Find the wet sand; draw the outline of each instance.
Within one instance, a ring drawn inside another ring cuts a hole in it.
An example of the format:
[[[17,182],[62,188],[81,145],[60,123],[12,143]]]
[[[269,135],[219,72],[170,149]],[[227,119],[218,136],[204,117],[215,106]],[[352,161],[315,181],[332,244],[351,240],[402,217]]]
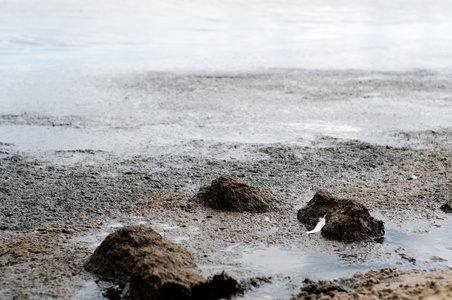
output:
[[[49,115],[33,112],[0,115],[0,125],[4,128],[28,127],[57,132],[61,128],[105,137],[101,140],[81,141],[80,149],[64,142],[46,145],[33,152],[23,139],[1,141],[0,193],[2,209],[0,217],[0,297],[40,299],[52,297],[60,298],[91,299],[101,296],[110,283],[98,280],[99,288],[91,282],[96,278],[83,270],[82,265],[107,233],[121,225],[147,223],[169,239],[187,247],[204,273],[208,275],[222,269],[239,279],[264,278],[246,297],[287,297],[301,289],[304,275],[314,280],[333,279],[382,267],[398,267],[397,276],[409,296],[437,291],[441,297],[450,292],[450,272],[422,274],[409,269],[444,270],[451,266],[450,239],[441,252],[412,257],[410,251],[397,244],[371,242],[343,243],[326,240],[319,235],[309,237],[303,234],[307,229],[296,219],[296,210],[307,203],[318,189],[328,189],[333,195],[357,199],[369,208],[372,215],[383,220],[387,229],[410,234],[427,234],[450,224],[451,217],[439,208],[452,197],[452,133],[450,111],[452,84],[447,76],[428,72],[393,73],[353,72],[274,71],[263,74],[203,74],[191,75],[150,73],[113,79],[104,87],[104,77],[95,81],[97,91],[117,97],[127,94],[131,102],[144,104],[150,115],[128,112],[133,119],[119,118],[123,103],[118,102],[111,109],[113,117],[105,121],[94,111],[80,116]],[[189,201],[198,188],[225,173],[283,199],[279,212],[259,213],[228,213],[207,209]],[[291,270],[266,270],[258,259],[253,265],[243,259],[269,250],[285,255],[287,250],[299,253],[315,252],[336,259],[339,266],[332,272],[316,273],[313,266],[306,274]],[[156,120],[161,125],[168,121],[153,144],[149,134],[147,145],[132,151],[136,143],[124,143],[116,152],[110,144],[121,143],[114,130],[126,128],[126,138],[148,134],[143,128]],[[373,291],[356,279],[356,285],[348,284],[350,292],[340,297],[369,296]],[[376,280],[367,286],[384,291],[386,281]],[[152,111],[142,100],[149,94],[158,111]],[[429,283],[414,285],[420,277],[430,278],[438,288]],[[177,124],[187,129],[172,132],[169,124]],[[129,126],[142,121],[140,131]],[[378,279],[382,276],[379,270],[375,275],[364,275]],[[392,286],[389,296],[400,292]],[[197,138],[192,129],[201,128]],[[267,281],[275,283],[280,288],[273,288]],[[408,294],[416,288],[419,294]]]

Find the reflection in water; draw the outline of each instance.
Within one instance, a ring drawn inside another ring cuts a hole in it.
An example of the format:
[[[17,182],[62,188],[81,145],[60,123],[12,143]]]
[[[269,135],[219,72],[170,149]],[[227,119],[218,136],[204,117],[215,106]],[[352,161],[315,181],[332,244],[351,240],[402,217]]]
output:
[[[452,224],[451,222],[439,225],[440,227],[423,234],[410,234],[392,229],[388,229],[385,238],[385,242],[392,245],[396,245],[402,247],[407,255],[416,259],[416,266],[420,268],[437,268],[452,267]]]
[[[383,262],[380,264],[348,264],[343,262],[339,256],[318,252],[297,250],[293,249],[281,249],[277,247],[271,247],[263,249],[248,249],[243,255],[241,262],[245,263],[245,268],[251,268],[254,274],[260,276],[264,275],[273,277],[270,282],[247,294],[248,297],[259,299],[266,296],[275,297],[288,297],[293,293],[298,291],[305,278],[313,280],[331,280],[350,275],[358,271],[366,271],[372,268],[380,268],[388,265]]]

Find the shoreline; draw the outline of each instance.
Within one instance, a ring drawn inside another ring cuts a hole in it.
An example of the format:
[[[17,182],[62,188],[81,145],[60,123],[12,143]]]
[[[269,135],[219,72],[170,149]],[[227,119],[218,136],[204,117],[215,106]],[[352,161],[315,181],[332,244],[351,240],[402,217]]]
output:
[[[90,299],[112,286],[83,271],[83,264],[105,235],[121,225],[145,223],[163,233],[164,237],[187,248],[206,276],[224,267],[237,279],[246,280],[257,276],[272,277],[273,282],[265,284],[248,293],[259,298],[266,293],[275,298],[287,297],[303,288],[303,276],[316,280],[338,278],[353,274],[353,265],[363,274],[371,268],[398,267],[393,273],[410,287],[418,273],[407,269],[441,270],[442,279],[432,273],[426,277],[439,284],[439,295],[449,295],[442,288],[449,285],[452,256],[448,239],[437,242],[441,247],[431,254],[413,250],[413,244],[401,244],[400,238],[427,237],[414,242],[426,243],[448,228],[452,217],[439,208],[452,197],[452,130],[447,113],[450,103],[451,81],[442,75],[418,72],[400,74],[375,72],[315,72],[299,71],[239,76],[161,74],[154,73],[121,75],[114,78],[84,78],[88,95],[103,95],[98,102],[91,103],[78,115],[70,115],[72,102],[60,109],[69,113],[54,116],[34,111],[0,115],[0,128],[34,128],[51,133],[49,145],[34,151],[21,151],[38,145],[45,136],[35,135],[26,146],[13,144],[14,140],[0,140],[0,272],[0,297],[38,299],[51,297],[75,299],[91,288]],[[342,243],[327,240],[318,235],[310,238],[303,234],[307,230],[296,218],[296,212],[321,188],[338,197],[356,199],[370,209],[371,215],[386,222],[387,242]],[[199,188],[223,174],[230,174],[237,179],[284,200],[278,212],[260,213],[228,213],[207,209],[188,200]],[[266,269],[256,253],[269,258],[268,248],[273,250],[299,269]],[[309,275],[316,267],[306,263],[311,258],[333,262],[351,272],[346,274],[340,268],[317,278]],[[340,297],[369,296],[367,287],[360,285]],[[385,285],[379,272],[357,278],[356,282],[368,276],[377,280],[370,287],[379,288],[377,281]],[[91,140],[64,135],[68,132],[87,133]],[[101,118],[105,107],[109,108],[110,118]],[[72,149],[66,141],[73,139],[77,147]],[[25,130],[21,142],[28,140]],[[426,292],[435,288],[425,284]],[[280,290],[271,292],[274,286],[280,286]],[[117,141],[122,145],[113,151]],[[61,142],[58,133],[66,137]]]

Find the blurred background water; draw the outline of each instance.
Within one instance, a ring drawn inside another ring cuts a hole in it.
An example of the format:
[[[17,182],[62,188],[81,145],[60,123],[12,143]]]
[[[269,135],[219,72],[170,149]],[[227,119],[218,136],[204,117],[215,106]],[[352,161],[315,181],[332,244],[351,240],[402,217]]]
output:
[[[149,70],[245,70],[261,68],[358,69],[383,70],[404,70],[416,68],[443,70],[452,70],[452,34],[452,2],[447,0],[385,0],[381,1],[365,0],[320,1],[298,0],[249,0],[245,1],[194,0],[188,1],[134,0],[128,1],[58,0],[3,0],[0,4],[0,57],[2,68],[6,67],[26,71],[39,63],[56,64],[60,67],[102,68],[122,66],[126,68],[143,67]]]
[[[126,1],[110,0],[1,0],[0,8],[0,142],[13,144],[24,151],[87,149],[130,152],[153,152],[157,146],[174,152],[181,145],[194,140],[235,143],[304,143],[319,134],[342,138],[357,138],[371,142],[386,143],[387,135],[376,141],[376,130],[412,130],[441,129],[451,123],[447,94],[414,102],[411,96],[398,100],[374,97],[365,102],[352,97],[336,103],[317,104],[311,99],[294,100],[281,89],[281,95],[266,94],[264,101],[249,92],[231,94],[222,98],[224,103],[231,101],[231,105],[212,106],[219,94],[206,95],[205,91],[189,86],[185,97],[179,93],[161,95],[142,88],[141,94],[136,93],[147,79],[141,76],[152,72],[170,72],[180,74],[227,72],[250,74],[274,69],[391,71],[398,72],[424,71],[445,74],[452,72],[452,2],[447,0],[421,1],[417,0],[323,0],[319,1],[297,0],[249,0],[245,1],[225,0],[136,0]],[[131,85],[134,75],[137,81],[135,92],[120,90],[117,78],[121,77]],[[169,78],[163,89],[172,90],[174,78]],[[310,84],[288,82],[299,88]],[[365,131],[360,125],[369,123]]]

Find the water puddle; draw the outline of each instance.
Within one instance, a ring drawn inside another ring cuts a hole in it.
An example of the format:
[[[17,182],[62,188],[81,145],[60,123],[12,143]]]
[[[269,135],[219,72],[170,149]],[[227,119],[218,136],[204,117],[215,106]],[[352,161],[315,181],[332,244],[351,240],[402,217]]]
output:
[[[93,249],[97,248],[100,244],[105,238],[106,236],[119,228],[126,225],[118,222],[117,222],[106,225],[101,231],[82,236],[77,239],[78,242],[81,242],[87,244],[89,248]]]
[[[353,274],[357,271],[365,271],[371,268],[378,268],[383,266],[374,265],[370,266],[366,265],[347,265],[341,262],[339,256],[325,254],[320,252],[281,249],[277,247],[269,247],[269,248],[257,250],[250,249],[244,253],[241,260],[246,266],[254,269],[256,273],[271,275],[271,282],[247,294],[247,298],[254,298],[259,299],[263,298],[284,297],[289,297],[293,292],[298,292],[305,278],[309,278],[313,280],[329,280]]]
[[[239,267],[230,265],[201,266],[202,270],[210,275],[225,270],[232,275],[237,274],[246,269],[251,277],[271,277],[270,282],[264,284],[258,288],[246,294],[244,298],[249,299],[257,299],[281,297],[290,297],[292,293],[298,292],[305,278],[316,280],[330,280],[351,275],[358,271],[363,272],[384,267],[395,267],[408,269],[419,268],[430,270],[441,269],[452,267],[452,223],[443,223],[423,234],[413,234],[390,228],[386,230],[385,238],[380,247],[367,247],[363,244],[356,243],[347,248],[356,250],[346,254],[340,252],[332,255],[326,253],[296,249],[284,249],[274,246],[257,249],[251,248],[236,247],[236,249],[226,249],[222,252],[233,251],[242,251],[242,256],[233,263],[238,263]],[[348,260],[349,257],[362,256],[364,252],[373,252],[373,257],[381,255],[381,261],[373,259],[360,259],[361,263],[356,259]],[[418,223],[412,226],[420,226],[428,229],[431,225]],[[394,252],[395,256],[384,256],[389,249]]]
[[[272,299],[276,297],[290,297],[292,293],[298,292],[306,278],[314,280],[330,280],[351,275],[358,271],[363,272],[384,267],[435,269],[444,269],[452,266],[452,222],[443,223],[433,223],[433,229],[431,223],[406,225],[406,228],[423,228],[429,231],[422,234],[414,234],[391,228],[386,229],[384,242],[377,247],[369,247],[368,243],[345,244],[338,247],[338,251],[334,254],[295,248],[283,248],[279,246],[271,246],[249,247],[240,243],[232,245],[219,251],[214,255],[227,256],[232,253],[236,258],[225,264],[207,264],[198,266],[206,277],[224,271],[240,280],[255,277],[266,278],[266,282],[262,282],[260,286],[248,292],[243,296],[235,297],[239,299]],[[189,226],[185,228],[168,223],[155,223],[151,226],[157,231],[173,242],[181,244],[190,243],[190,236],[200,234],[200,228],[196,226]],[[83,283],[83,287],[75,294],[74,299],[105,299],[109,286],[101,282],[97,283],[92,280]],[[93,248],[98,245],[107,234],[123,224],[115,223],[107,226],[105,230],[95,235],[86,236],[82,240],[91,244]],[[378,257],[381,253],[381,261],[373,259],[351,260],[346,259],[354,255],[359,256],[366,252],[375,252],[372,257]],[[390,259],[383,254],[389,250],[395,253],[396,260]],[[346,254],[342,253],[344,249],[348,249]],[[178,230],[184,229],[183,234]]]
[[[78,290],[72,298],[72,299],[77,300],[75,299],[86,300],[93,300],[108,299],[103,294],[105,293],[94,280],[85,281],[82,288]]]
[[[444,223],[446,224],[441,224],[439,228],[434,229],[427,233],[423,234],[411,234],[392,229],[387,229],[385,237],[385,243],[402,247],[407,257],[416,259],[412,263],[418,267],[427,269],[438,268],[452,267],[452,223]]]

